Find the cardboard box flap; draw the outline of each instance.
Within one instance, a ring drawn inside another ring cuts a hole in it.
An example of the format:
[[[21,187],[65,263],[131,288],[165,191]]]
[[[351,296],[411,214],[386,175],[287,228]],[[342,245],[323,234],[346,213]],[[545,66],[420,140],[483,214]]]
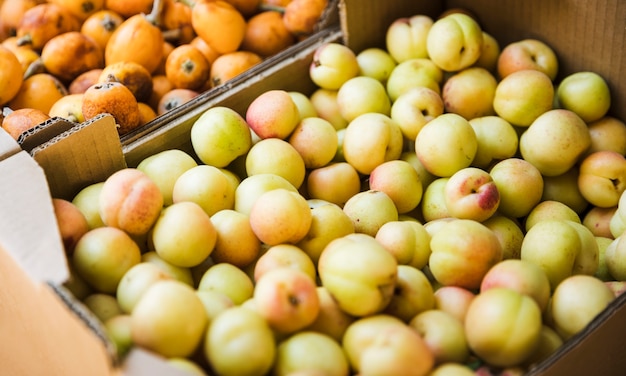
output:
[[[3,278],[0,287],[0,332],[5,340],[0,341],[0,361],[3,375],[23,375],[106,376],[111,375],[112,361],[99,339],[91,333],[76,316],[72,314],[54,292],[45,284],[32,280],[3,248],[4,244],[0,244],[0,274]]]
[[[9,157],[21,151],[22,150],[17,142],[13,138],[12,136],[2,129],[0,132],[0,161]]]
[[[0,198],[0,240],[6,249],[33,280],[56,283],[63,283],[69,276],[62,240],[56,224],[56,219],[44,171],[25,151],[21,151],[0,162],[0,189],[1,193]]]
[[[45,171],[52,172],[46,176],[52,197],[70,200],[82,189],[93,182],[103,181],[114,172],[126,167],[116,123],[114,118],[108,114],[101,114],[89,121],[76,125],[45,142],[33,148],[30,153]]]

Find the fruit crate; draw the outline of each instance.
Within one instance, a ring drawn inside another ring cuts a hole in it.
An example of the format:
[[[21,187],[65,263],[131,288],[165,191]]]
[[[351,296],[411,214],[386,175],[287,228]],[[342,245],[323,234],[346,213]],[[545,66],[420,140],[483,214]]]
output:
[[[253,66],[244,72],[221,84],[201,93],[187,102],[172,109],[128,133],[120,136],[125,143],[141,138],[145,134],[157,131],[164,127],[171,127],[171,123],[176,123],[178,118],[187,117],[214,102],[225,95],[229,96],[239,91],[248,79],[252,77],[263,76],[266,71],[271,70],[278,64],[296,54],[298,50],[324,37],[329,29],[337,29],[339,25],[338,0],[328,0],[326,8],[315,25],[314,32],[291,46],[276,54],[263,59],[260,63]]]
[[[44,0],[6,3],[2,5],[2,24],[0,28],[0,38],[8,51],[13,50],[24,70],[23,83],[16,94],[7,92],[3,100],[4,116],[14,110],[35,109],[39,120],[48,116],[61,116],[78,122],[105,110],[97,108],[91,113],[74,112],[84,102],[69,94],[83,94],[92,83],[108,81],[124,81],[134,94],[144,112],[139,123],[131,120],[134,137],[167,123],[178,114],[189,112],[193,107],[225,92],[231,90],[242,74],[255,75],[297,50],[302,42],[324,30],[338,25],[338,0],[322,0],[314,3],[298,2],[287,8],[285,2],[235,1],[204,7],[204,3],[194,9],[196,2],[191,0],[142,1],[128,5],[123,2],[111,2],[97,1],[86,4]],[[204,53],[201,76],[193,85],[169,82],[163,89],[167,91],[169,100],[160,102],[159,80],[165,81],[165,59],[155,58],[155,53],[129,53],[127,37],[135,39],[143,37],[146,41],[140,50],[152,51],[163,44],[164,54],[181,46],[188,51],[190,45]],[[231,16],[230,25],[238,25],[236,32],[217,28],[200,28],[201,23],[211,23],[211,19],[217,12],[222,18]],[[226,53],[219,53],[206,44],[205,40],[224,41],[229,32],[238,36],[227,46],[221,46]],[[115,68],[130,62],[141,65],[145,68],[123,73]],[[33,82],[35,93],[43,92],[43,82],[49,95],[45,98],[29,94]],[[76,52],[74,47],[86,36],[90,47],[81,46],[81,52]],[[112,40],[105,52],[105,45],[118,27],[120,42]],[[209,68],[219,55],[228,55],[219,60],[210,73]],[[269,33],[282,41],[271,44]],[[25,125],[9,131],[18,134]],[[89,62],[77,62],[78,58],[88,58]],[[55,29],[42,27],[56,23]],[[181,104],[192,99],[191,103],[181,108]],[[120,134],[125,135],[128,130],[120,128]],[[141,71],[142,80],[133,76],[137,74]],[[57,34],[65,34],[48,43]],[[17,67],[11,62],[6,69]],[[64,98],[52,107],[57,98]],[[142,26],[151,25],[149,32]],[[262,36],[265,43],[256,42]],[[41,72],[47,75],[31,77]],[[157,83],[149,82],[149,78],[156,79]]]
[[[561,61],[560,76],[583,69],[596,71],[609,80],[614,101],[609,113],[621,119],[626,118],[626,82],[621,80],[625,67],[623,54],[626,29],[620,26],[626,18],[626,7],[620,0],[580,2],[534,0],[522,2],[512,0],[498,1],[480,0],[432,1],[392,0],[384,2],[373,0],[342,0],[338,5],[340,26],[325,29],[288,52],[269,60],[264,67],[241,76],[222,89],[191,102],[146,128],[119,139],[115,137],[115,128],[110,116],[102,116],[94,121],[78,125],[55,119],[40,125],[36,131],[21,140],[21,148],[33,157],[45,174],[37,174],[38,167],[30,165],[35,171],[22,169],[29,162],[21,162],[12,169],[8,162],[24,158],[24,153],[9,143],[0,144],[9,146],[0,165],[17,174],[14,181],[23,183],[26,187],[24,200],[13,200],[12,213],[30,218],[34,213],[41,214],[43,228],[51,226],[49,206],[45,199],[50,196],[70,198],[85,185],[99,181],[125,166],[135,166],[144,158],[160,151],[175,148],[192,152],[189,136],[191,125],[206,110],[215,106],[227,106],[242,113],[257,95],[269,89],[295,90],[310,94],[315,88],[308,75],[308,68],[315,48],[324,42],[339,41],[358,51],[371,46],[383,47],[386,27],[396,18],[416,14],[426,14],[434,17],[447,9],[465,8],[477,15],[485,30],[491,32],[502,45],[527,37],[535,37],[553,45]],[[607,375],[620,374],[626,367],[626,361],[621,353],[626,343],[623,338],[626,331],[626,296],[622,295],[601,313],[585,330],[569,340],[555,353],[532,370],[528,375],[599,374]],[[120,365],[109,359],[106,344],[102,347],[97,328],[92,327],[84,331],[95,335],[79,341],[88,349],[101,374],[119,374],[132,375],[166,373],[166,367],[153,357],[140,351],[135,353]],[[42,260],[56,260],[58,268],[47,268],[18,250],[28,249],[30,243],[22,239],[6,246],[5,239],[15,239],[18,234],[31,234],[24,230],[12,234],[1,233],[0,240],[8,253],[20,252],[19,265],[28,271],[27,276],[19,275],[14,281],[32,289],[33,280],[44,284],[50,281],[62,281],[67,272],[63,272],[63,261],[47,254]],[[71,298],[50,311],[72,322],[80,308]],[[63,353],[60,360],[72,362],[66,353],[75,350],[75,344],[65,343],[56,350]],[[48,233],[41,237],[55,248],[55,236]],[[8,190],[24,189],[22,185],[9,183],[3,178]],[[77,323],[69,324],[78,332],[82,321],[90,322],[83,315]],[[27,202],[38,196],[40,207],[34,207]],[[31,171],[26,181],[19,180],[26,171]],[[54,298],[45,299],[47,305],[56,305]],[[51,275],[48,269],[62,271]],[[29,299],[18,295],[15,300]],[[41,318],[26,316],[34,321]],[[33,173],[40,180],[33,180]],[[58,295],[54,288],[51,295]]]

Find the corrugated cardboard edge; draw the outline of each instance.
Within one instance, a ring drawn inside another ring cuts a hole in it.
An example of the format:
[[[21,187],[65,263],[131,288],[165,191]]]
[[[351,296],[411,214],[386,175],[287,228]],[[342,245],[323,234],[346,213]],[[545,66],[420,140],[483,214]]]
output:
[[[52,197],[70,200],[82,189],[91,183],[103,181],[114,172],[126,167],[116,123],[114,118],[108,114],[101,114],[90,120],[76,125],[33,148],[30,153],[37,163],[47,172],[46,176]]]
[[[23,150],[30,152],[35,147],[45,142],[59,134],[68,131],[77,125],[77,123],[69,121],[66,119],[58,117],[53,117],[38,125],[23,132],[17,140]]]

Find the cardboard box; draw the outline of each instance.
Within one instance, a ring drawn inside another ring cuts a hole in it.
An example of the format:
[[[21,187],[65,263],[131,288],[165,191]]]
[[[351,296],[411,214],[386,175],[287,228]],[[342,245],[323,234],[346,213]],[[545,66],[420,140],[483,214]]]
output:
[[[40,125],[17,143],[5,132],[0,132],[0,195],[0,327],[3,339],[0,344],[0,360],[3,375],[94,375],[160,375],[183,376],[187,374],[166,364],[162,359],[144,350],[136,349],[121,363],[99,320],[62,286],[71,276],[55,218],[50,187],[61,185],[67,190],[78,180],[99,181],[125,165],[114,119],[109,115],[101,115],[92,121],[75,125],[57,117]],[[81,168],[91,165],[93,169],[78,169],[70,162],[75,159],[81,161]],[[58,160],[66,161],[60,165],[54,164]],[[37,154],[37,162],[29,153]],[[86,146],[90,152],[84,154]]]
[[[83,374],[106,375],[112,359],[98,337],[81,322],[58,297],[49,286],[61,284],[67,280],[69,274],[60,235],[55,227],[55,217],[44,171],[6,132],[0,132],[0,184],[3,193],[0,197],[2,212],[0,219],[0,319],[0,331],[5,339],[0,345],[0,361],[3,365],[3,371],[15,375],[38,374],[57,374],[76,375]],[[66,348],[71,351],[55,352],[57,348]]]
[[[114,171],[127,166],[135,166],[144,158],[160,151],[176,148],[193,153],[188,133],[193,123],[205,110],[214,106],[228,106],[243,114],[251,101],[261,92],[271,89],[297,90],[309,94],[316,88],[308,76],[308,67],[316,46],[329,41],[341,41],[357,51],[373,46],[384,47],[384,31],[395,18],[417,14],[425,14],[435,17],[447,8],[466,7],[478,16],[485,31],[490,32],[503,45],[523,38],[534,37],[545,41],[555,48],[561,64],[560,77],[579,70],[593,70],[604,76],[609,82],[613,97],[610,114],[626,120],[626,82],[621,78],[625,71],[624,54],[626,3],[616,0],[582,2],[529,0],[523,2],[511,0],[453,0],[445,1],[386,0],[344,0],[339,2],[340,26],[326,29],[262,70],[239,77],[228,90],[189,105],[184,112],[168,117],[166,122],[143,133],[117,140],[111,118],[107,114],[82,125],[63,124],[63,120],[55,119],[48,126],[58,126],[64,130],[53,131],[43,140],[23,140],[22,144],[41,168],[40,170],[14,145],[0,138],[3,149],[0,171],[7,192],[36,186],[17,201],[4,197],[0,204],[3,214],[6,207],[11,208],[11,216],[1,227],[16,218],[26,221],[35,216],[30,198],[38,197],[37,216],[43,216],[36,230],[29,226],[13,236],[0,228],[0,262],[17,275],[0,270],[0,312],[2,333],[9,328],[5,316],[27,322],[41,320],[28,315],[35,309],[18,310],[14,307],[28,303],[39,291],[52,296],[44,300],[34,299],[45,307],[53,306],[48,317],[54,317],[54,322],[67,319],[77,330],[76,339],[86,333],[84,340],[70,340],[60,345],[45,335],[37,336],[44,329],[11,328],[13,337],[23,339],[19,351],[23,358],[7,356],[17,349],[5,345],[0,351],[0,364],[12,366],[18,375],[41,369],[21,361],[29,357],[28,348],[32,346],[57,358],[68,371],[61,374],[122,374],[127,375],[166,374],[167,368],[159,358],[138,349],[120,365],[108,356],[107,345],[75,311],[76,302],[61,299],[58,290],[50,287],[63,280],[66,270],[47,276],[45,268],[38,268],[26,262],[46,255],[46,247],[22,241],[21,237],[32,237],[42,228],[51,230],[55,223],[50,218],[49,197],[72,198],[83,186],[100,181]],[[626,295],[621,295],[582,332],[568,341],[552,356],[530,371],[528,375],[621,375],[626,367],[623,351],[626,347]],[[95,359],[85,365],[68,354],[81,354],[80,348]],[[38,178],[17,176],[18,168],[37,172]],[[50,231],[43,242],[56,248],[59,242]],[[8,282],[21,288],[16,292],[6,288]],[[61,260],[57,260],[61,269],[65,267]],[[12,185],[4,176],[11,176]],[[42,181],[42,170],[47,182]],[[5,301],[15,302],[6,306]],[[18,260],[12,266],[10,260]]]

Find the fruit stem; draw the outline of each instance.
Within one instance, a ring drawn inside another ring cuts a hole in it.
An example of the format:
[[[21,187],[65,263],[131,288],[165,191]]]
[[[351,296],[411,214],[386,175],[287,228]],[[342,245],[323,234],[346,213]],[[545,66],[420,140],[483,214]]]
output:
[[[30,34],[26,34],[18,38],[16,42],[17,46],[24,46],[32,44],[32,37]]]
[[[186,59],[181,65],[182,70],[186,73],[189,74],[192,72],[195,66],[195,65],[192,60],[188,59]]]
[[[75,115],[71,114],[67,114],[64,118],[70,122],[77,123],[78,121],[77,117]]]
[[[117,24],[110,15],[106,15],[103,19],[102,22],[102,26],[106,31],[110,32],[114,31],[117,26]]]
[[[182,33],[181,29],[170,29],[162,31],[163,36],[166,41],[171,42],[179,40],[182,34]]]
[[[108,74],[106,77],[105,81],[108,82],[120,82],[115,75],[111,74]]]
[[[273,11],[278,12],[282,14],[284,14],[285,10],[285,7],[276,5],[266,4],[261,4],[259,7],[260,11]]]
[[[162,0],[154,0],[152,9],[150,13],[146,15],[145,16],[146,20],[156,26],[160,26],[161,22],[161,16],[163,11],[164,3]]]
[[[45,70],[42,59],[38,58],[29,64],[29,65],[25,71],[23,76],[23,80],[25,80],[34,75],[39,73],[43,73]]]

